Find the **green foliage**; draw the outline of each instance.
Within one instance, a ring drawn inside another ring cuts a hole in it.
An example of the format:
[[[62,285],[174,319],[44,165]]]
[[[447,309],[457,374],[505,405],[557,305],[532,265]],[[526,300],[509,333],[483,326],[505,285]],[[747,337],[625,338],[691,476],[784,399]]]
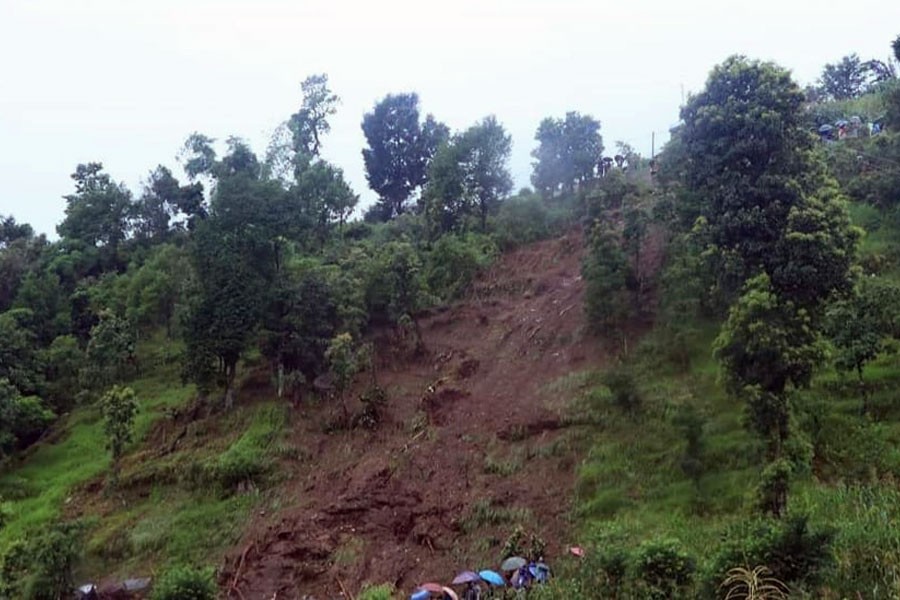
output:
[[[68,335],[55,338],[48,348],[42,351],[41,359],[45,367],[46,385],[46,397],[48,403],[59,415],[73,407],[81,389],[80,374],[85,365],[85,353],[74,336]]]
[[[169,569],[155,582],[151,596],[151,600],[214,600],[217,595],[217,589],[214,578],[214,572],[212,568],[199,569],[188,566],[176,566]]]
[[[763,565],[770,569],[774,578],[787,584],[810,586],[820,582],[834,562],[832,547],[837,532],[830,528],[811,530],[806,516],[792,516],[783,521],[762,520],[739,523],[725,532],[722,545],[710,563],[706,577],[707,586],[712,589],[717,589],[725,578],[728,570],[736,565],[748,564]]]
[[[707,420],[703,414],[693,405],[686,405],[676,414],[674,422],[681,430],[685,440],[685,445],[681,461],[681,468],[685,475],[690,478],[699,489],[701,479],[706,469],[705,460],[705,445],[704,432]]]
[[[519,246],[562,234],[574,221],[572,207],[562,202],[551,204],[545,203],[539,195],[526,189],[503,201],[490,226],[497,244],[502,250],[509,250]]]
[[[634,576],[637,581],[637,587],[643,597],[660,600],[681,597],[688,597],[696,568],[695,561],[682,550],[679,543],[673,539],[643,543],[638,549],[634,558]]]
[[[109,269],[115,267],[118,261],[118,249],[128,235],[132,208],[131,194],[124,185],[115,183],[108,174],[102,172],[103,167],[101,163],[78,164],[76,172],[70,176],[75,182],[75,193],[65,197],[67,203],[65,219],[58,225],[57,231],[61,237],[80,241],[89,246],[98,246],[100,250],[101,269]]]
[[[131,323],[109,311],[103,311],[100,315],[100,320],[91,330],[91,334],[86,353],[86,366],[82,373],[82,384],[85,388],[99,391],[122,381],[133,372],[135,357],[135,336]]]
[[[642,407],[643,400],[633,371],[626,366],[620,366],[605,372],[601,379],[602,383],[609,389],[613,402],[623,413],[633,417],[639,413]]]
[[[405,211],[405,203],[413,191],[425,183],[428,165],[438,148],[449,136],[447,127],[437,122],[429,114],[424,123],[420,123],[419,102],[417,93],[388,95],[374,106],[373,111],[364,115],[362,127],[368,146],[362,151],[369,185],[379,196],[379,204],[367,214],[367,219],[385,221],[400,215]]]
[[[0,346],[0,378],[5,379],[17,388],[21,393],[35,393],[43,387],[43,378],[37,338],[30,326],[35,316],[29,309],[14,309],[0,314],[0,338],[3,342]]]
[[[801,388],[808,386],[814,369],[824,358],[824,351],[818,335],[807,312],[790,302],[779,299],[773,291],[768,276],[759,275],[748,282],[744,293],[731,309],[714,347],[715,355],[723,367],[723,377],[730,391],[747,402],[752,427],[764,438],[771,440],[775,452],[788,434],[788,406],[785,394],[788,387]]]
[[[477,274],[491,263],[497,254],[497,249],[489,238],[472,234],[464,236],[445,235],[438,239],[426,257],[424,269],[426,282],[431,293],[446,301],[458,298],[465,294]]]
[[[886,339],[897,334],[900,323],[900,314],[896,311],[900,300],[900,288],[894,283],[863,278],[849,296],[831,303],[827,310],[826,319],[826,330],[836,350],[834,358],[835,367],[841,372],[854,371],[862,383],[864,366],[883,352],[889,349]]]
[[[84,526],[79,523],[67,523],[59,522],[41,531],[36,531],[25,540],[9,546],[0,556],[0,595],[3,600],[57,600],[70,596],[74,590],[74,569],[82,554]]]
[[[22,397],[17,389],[6,378],[0,378],[0,459],[4,458],[17,449],[25,446],[35,441],[55,419],[55,414],[44,406],[40,399],[32,396]]]
[[[358,351],[355,347],[352,336],[346,332],[334,337],[330,342],[325,354],[329,367],[334,379],[334,386],[337,392],[346,416],[347,408],[344,399],[345,393],[352,383],[361,366]]]
[[[568,112],[564,119],[548,117],[541,122],[534,137],[539,145],[531,154],[536,160],[533,164],[532,185],[546,198],[551,198],[562,192],[571,194],[578,187],[596,178],[596,169],[603,151],[603,144],[600,132],[600,122],[589,115],[582,115],[577,112]]]
[[[857,54],[853,53],[842,58],[840,62],[832,64],[826,64],[821,75],[821,86],[823,91],[827,96],[837,100],[855,98],[865,93],[868,82],[868,70]]]
[[[597,221],[590,232],[590,244],[582,268],[582,274],[586,283],[586,311],[589,322],[593,329],[600,333],[609,334],[621,326],[623,320],[630,312],[630,299],[627,294],[626,283],[629,271],[627,261],[618,236],[607,221]]]
[[[373,585],[368,585],[361,590],[357,596],[357,600],[392,600],[394,597],[394,593],[395,589],[393,585],[385,583],[387,584]]]
[[[757,492],[757,503],[759,509],[776,517],[782,516],[787,509],[787,499],[792,473],[792,466],[787,459],[779,458],[766,465],[761,475],[760,481]]]
[[[434,232],[441,233],[465,230],[469,217],[477,217],[483,232],[486,228],[488,215],[494,213],[512,188],[512,181],[507,165],[511,149],[511,138],[494,116],[489,116],[439,147],[429,167],[427,185],[423,195],[425,210]]]
[[[128,387],[114,386],[101,397],[101,408],[104,419],[104,432],[107,438],[107,448],[111,453],[113,464],[113,479],[116,484],[118,477],[118,464],[126,446],[133,440],[134,420],[137,409],[137,404],[134,391]]]

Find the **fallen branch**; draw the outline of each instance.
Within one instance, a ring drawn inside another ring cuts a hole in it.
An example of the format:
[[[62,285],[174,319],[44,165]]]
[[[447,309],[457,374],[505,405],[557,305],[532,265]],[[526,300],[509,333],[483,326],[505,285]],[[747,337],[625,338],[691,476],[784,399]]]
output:
[[[235,575],[229,588],[229,598],[231,591],[236,592],[241,599],[244,600],[244,598],[237,586],[248,553],[255,545],[255,543],[250,543],[242,553],[240,559]]]
[[[351,599],[349,600],[354,600],[354,599],[353,595],[348,592],[345,587],[343,583],[338,577],[335,578],[342,592],[345,597]]]

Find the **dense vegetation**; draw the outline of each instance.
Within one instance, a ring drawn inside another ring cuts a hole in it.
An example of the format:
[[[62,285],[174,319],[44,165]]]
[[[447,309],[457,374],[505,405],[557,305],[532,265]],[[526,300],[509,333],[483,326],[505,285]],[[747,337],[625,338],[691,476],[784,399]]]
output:
[[[532,190],[511,195],[510,136],[492,115],[457,133],[421,110],[416,93],[391,94],[377,102],[362,120],[367,181],[380,200],[353,221],[358,199],[338,168],[320,156],[339,100],[322,74],[304,80],[301,106],[277,131],[262,158],[241,139],[190,134],[181,152],[182,182],[165,165],[154,168],[138,196],[94,163],[78,165],[56,242],[7,216],[0,225],[0,501],[0,598],[52,598],[69,591],[78,560],[142,560],[172,567],[155,592],[158,598],[212,597],[212,574],[179,562],[206,562],[232,540],[222,526],[236,527],[254,500],[237,490],[275,477],[270,458],[280,453],[285,406],[318,396],[334,399],[333,430],[376,427],[386,394],[377,384],[370,335],[377,328],[390,329],[401,352],[422,353],[420,311],[464,297],[472,281],[500,252],[580,226],[585,232],[586,315],[593,334],[619,358],[605,371],[574,373],[559,385],[572,395],[571,418],[586,456],[578,472],[575,536],[586,540],[590,552],[539,594],[562,597],[718,597],[746,589],[748,597],[900,597],[900,529],[896,529],[899,424],[894,391],[900,376],[895,350],[900,321],[900,89],[894,64],[848,57],[825,68],[820,85],[803,91],[784,67],[735,56],[714,67],[703,90],[687,99],[671,141],[652,166],[625,144],[606,159],[598,119],[574,112],[545,119],[537,126]],[[183,488],[162,503],[182,520],[162,535],[149,531],[126,552],[105,525],[65,518],[64,504],[73,486],[107,472],[106,495],[153,480],[178,479]],[[162,457],[122,469],[128,452],[137,452],[153,421],[177,414],[221,414],[234,427],[189,470]],[[250,364],[269,373],[273,401],[242,407],[237,380]],[[819,126],[853,115],[884,128],[839,142],[816,140]],[[645,260],[652,245],[665,248],[665,266],[656,273]],[[358,403],[346,401],[352,383],[371,372]],[[54,447],[39,442],[64,430],[70,435]],[[636,345],[634,331],[651,331]]]

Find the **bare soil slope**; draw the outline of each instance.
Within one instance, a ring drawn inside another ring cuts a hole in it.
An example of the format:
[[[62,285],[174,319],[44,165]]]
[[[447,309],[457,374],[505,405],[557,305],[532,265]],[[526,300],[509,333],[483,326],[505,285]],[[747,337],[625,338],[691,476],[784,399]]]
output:
[[[599,366],[604,359],[596,341],[584,334],[583,291],[580,269],[583,241],[575,232],[562,238],[541,242],[504,255],[491,270],[480,277],[466,301],[419,317],[426,353],[415,358],[404,352],[385,353],[397,343],[387,331],[379,341],[379,382],[389,393],[386,419],[377,430],[323,434],[322,415],[335,408],[300,408],[294,420],[296,446],[308,449],[311,457],[286,464],[285,505],[277,514],[257,514],[244,539],[225,561],[221,581],[230,598],[253,599],[334,598],[344,590],[355,594],[364,583],[392,582],[404,591],[425,580],[448,581],[459,569],[488,567],[498,561],[501,544],[518,521],[548,542],[548,557],[557,554],[566,543],[566,520],[574,479],[575,456],[563,438],[566,433],[560,418],[564,402],[547,386],[568,373]]]

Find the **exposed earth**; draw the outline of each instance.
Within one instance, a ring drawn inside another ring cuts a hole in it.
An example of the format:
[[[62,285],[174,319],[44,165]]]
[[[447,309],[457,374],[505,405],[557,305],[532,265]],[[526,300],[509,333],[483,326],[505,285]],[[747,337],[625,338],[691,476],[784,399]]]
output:
[[[383,349],[404,346],[389,332],[379,337],[378,383],[389,392],[384,422],[375,432],[322,433],[322,407],[300,407],[293,420],[295,442],[316,458],[286,463],[286,495],[295,504],[274,514],[257,514],[243,539],[226,560],[220,580],[230,597],[252,599],[328,598],[357,592],[365,583],[391,582],[403,591],[427,580],[446,581],[463,568],[485,568],[498,562],[501,546],[517,521],[546,541],[548,558],[564,550],[576,460],[561,417],[567,399],[550,385],[567,374],[600,366],[605,359],[597,341],[586,335],[580,267],[583,242],[578,232],[532,245],[507,254],[479,279],[464,302],[419,317],[425,352],[397,351],[387,355]]]

